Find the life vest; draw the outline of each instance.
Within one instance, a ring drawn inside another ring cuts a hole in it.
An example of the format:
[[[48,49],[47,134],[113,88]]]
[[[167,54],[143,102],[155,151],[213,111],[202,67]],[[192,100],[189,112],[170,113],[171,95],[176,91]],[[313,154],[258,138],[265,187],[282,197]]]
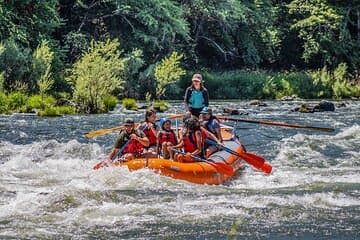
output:
[[[170,142],[174,145],[178,144],[177,143],[177,141],[175,133],[173,130],[168,131],[162,130],[161,132],[160,130],[159,138],[159,142],[160,146],[165,142]]]
[[[197,149],[196,138],[195,134],[196,133],[192,132],[184,136],[183,140],[184,144],[184,151],[187,152],[192,152],[196,150]],[[206,138],[206,134],[202,131],[200,129],[201,135],[201,145],[204,146],[204,142]],[[202,155],[202,153],[199,154]],[[203,146],[202,148],[204,149]]]
[[[208,92],[206,88],[202,86],[199,91],[196,90],[191,86],[186,89],[186,90],[184,99],[186,103],[190,104],[190,107],[193,108],[201,108],[209,105]],[[197,91],[196,92],[194,95],[193,91]]]
[[[122,153],[124,154],[127,153],[131,153],[135,155],[135,157],[139,157],[142,154],[144,146],[138,141],[133,139],[132,139],[124,149]],[[135,133],[138,137],[139,136],[141,135],[137,132],[139,131],[135,131]],[[129,140],[129,136],[127,134],[127,136]]]
[[[155,146],[157,142],[157,138],[152,129],[146,125],[144,124],[143,128],[141,129],[145,134],[148,137],[149,141],[149,147],[151,146]],[[154,127],[156,128],[155,124]]]
[[[207,122],[206,121],[205,126],[206,130],[207,130],[215,135],[217,136],[215,137],[220,137],[218,136],[217,135],[215,129],[213,127],[213,121],[216,120],[219,122],[219,126],[220,125],[220,121],[216,118],[217,117],[211,116]]]

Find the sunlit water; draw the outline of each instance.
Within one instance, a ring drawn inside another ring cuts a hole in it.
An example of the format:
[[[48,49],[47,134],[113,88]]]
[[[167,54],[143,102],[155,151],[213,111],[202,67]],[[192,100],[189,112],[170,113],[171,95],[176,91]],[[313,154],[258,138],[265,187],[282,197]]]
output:
[[[0,115],[0,239],[28,239],[32,238],[57,239],[226,239],[359,239],[360,226],[360,102],[348,101],[345,108],[337,108],[335,112],[306,114],[289,111],[299,103],[268,102],[268,107],[247,106],[245,102],[219,102],[215,104],[215,112],[221,112],[223,107],[237,108],[249,112],[249,116],[238,116],[242,118],[282,121],[320,127],[334,127],[337,131],[329,133],[289,128],[240,123],[226,122],[236,128],[236,132],[248,150],[264,157],[273,165],[273,173],[269,177],[248,167],[227,184],[218,186],[198,185],[157,175],[146,169],[130,173],[124,168],[105,168],[94,172],[91,167],[108,154],[113,143],[116,133],[93,139],[86,139],[83,134],[92,130],[114,127],[120,124],[126,116],[132,116],[139,121],[143,119],[143,113],[122,113],[118,111],[111,114],[84,116],[67,116],[55,118],[43,118],[32,115]],[[173,103],[168,115],[181,111],[181,104]]]

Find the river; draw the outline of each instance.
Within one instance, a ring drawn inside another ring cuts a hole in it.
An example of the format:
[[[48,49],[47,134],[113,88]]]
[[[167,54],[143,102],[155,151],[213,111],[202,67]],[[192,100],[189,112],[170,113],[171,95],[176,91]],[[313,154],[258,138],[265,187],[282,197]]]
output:
[[[312,113],[305,114],[289,111],[300,103],[269,101],[267,107],[250,106],[244,101],[215,102],[214,111],[220,113],[224,107],[241,109],[249,114],[240,118],[287,122],[314,126],[335,128],[335,132],[329,133],[300,129],[244,123],[223,122],[236,127],[236,133],[248,150],[264,157],[273,167],[273,171],[269,177],[248,166],[231,181],[221,186],[199,185],[158,175],[147,169],[131,172],[124,168],[104,168],[95,172],[91,167],[105,157],[111,149],[116,132],[93,139],[84,138],[84,133],[97,129],[110,128],[121,124],[125,117],[132,116],[138,121],[143,120],[143,113],[124,113],[118,110],[109,114],[67,116],[51,118],[20,114],[0,115],[0,239],[359,239],[360,228],[360,101],[343,101],[347,105],[332,112]],[[182,104],[174,102],[167,115],[182,111]]]

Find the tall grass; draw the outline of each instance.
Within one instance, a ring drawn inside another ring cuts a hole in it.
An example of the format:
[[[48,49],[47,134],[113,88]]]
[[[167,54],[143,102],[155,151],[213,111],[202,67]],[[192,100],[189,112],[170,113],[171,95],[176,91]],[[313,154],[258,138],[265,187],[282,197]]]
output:
[[[249,71],[241,70],[237,71],[219,72],[204,71],[203,76],[205,80],[205,86],[209,91],[210,98],[215,99],[278,99],[284,96],[295,96],[306,99],[323,98],[330,98],[337,99],[353,97],[359,97],[360,93],[360,86],[353,81],[348,73],[346,64],[342,63],[337,68],[331,71],[325,68],[306,72],[280,72],[258,71]],[[184,90],[191,81],[187,80],[182,80],[179,84]]]

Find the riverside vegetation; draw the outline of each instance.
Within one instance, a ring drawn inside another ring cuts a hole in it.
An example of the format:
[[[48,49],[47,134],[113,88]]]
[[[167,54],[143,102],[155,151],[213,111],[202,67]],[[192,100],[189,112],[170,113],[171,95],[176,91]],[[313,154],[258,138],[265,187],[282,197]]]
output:
[[[306,1],[295,0],[283,1],[260,0],[247,2],[226,0],[218,1],[163,1],[159,0],[143,1],[72,1],[68,2],[55,0],[47,1],[31,0],[27,1],[1,1],[0,9],[0,113],[35,112],[43,116],[80,113],[100,113],[112,110],[121,99],[125,99],[122,104],[129,109],[136,108],[136,99],[145,99],[159,109],[166,110],[166,99],[181,99],[193,73],[202,72],[211,99],[251,99],[277,99],[285,96],[294,95],[301,98],[325,98],[336,99],[360,97],[359,71],[360,59],[360,3],[356,1],[332,1],[328,0]]]

